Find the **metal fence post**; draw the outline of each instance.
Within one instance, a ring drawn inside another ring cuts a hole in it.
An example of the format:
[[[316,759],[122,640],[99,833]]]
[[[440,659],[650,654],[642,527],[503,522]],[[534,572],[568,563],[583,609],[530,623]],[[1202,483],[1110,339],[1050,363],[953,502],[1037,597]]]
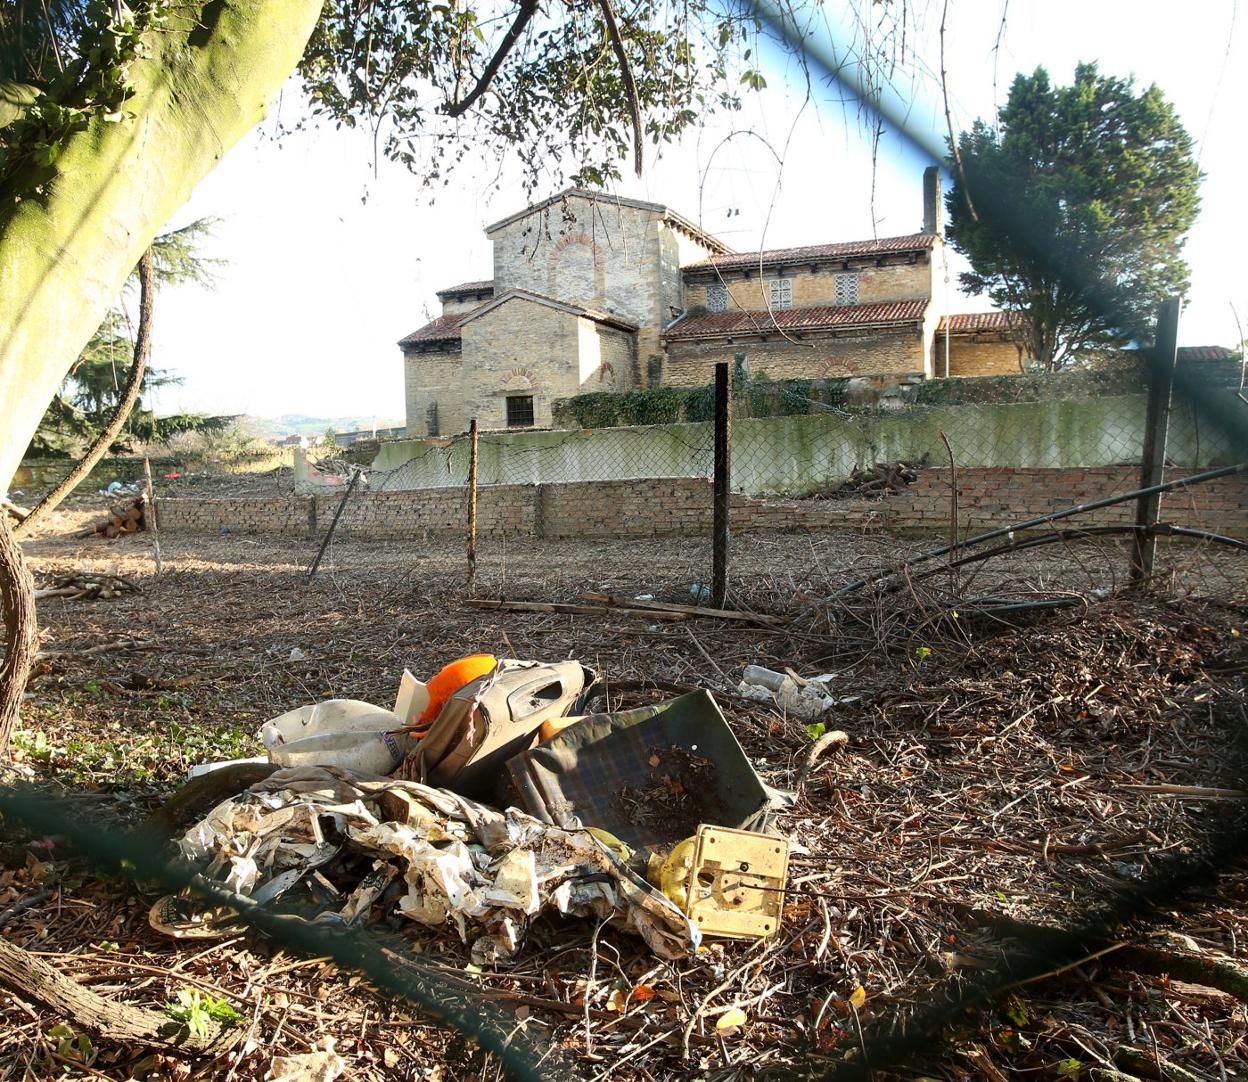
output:
[[[345,507],[362,475],[363,471],[360,467],[352,467],[349,483],[337,508],[324,538],[314,560],[307,573],[306,582],[311,583],[318,569],[322,559],[331,541]]]
[[[1177,355],[1177,340],[1181,301],[1177,298],[1172,298],[1159,305],[1154,348],[1150,352],[1148,368],[1148,399],[1141,467],[1141,488],[1149,488],[1160,484],[1163,477],[1174,372]],[[1131,555],[1130,582],[1137,585],[1153,572],[1157,537],[1150,531],[1158,523],[1162,494],[1155,492],[1140,497],[1137,504],[1136,531]]]
[[[467,485],[468,492],[467,553],[467,586],[470,591],[474,587],[476,567],[477,496],[478,452],[478,422],[475,417],[470,420],[469,433],[469,463]]]
[[[712,606],[723,608],[726,602],[729,550],[729,506],[731,486],[731,383],[729,363],[717,362],[715,369],[713,524]]]

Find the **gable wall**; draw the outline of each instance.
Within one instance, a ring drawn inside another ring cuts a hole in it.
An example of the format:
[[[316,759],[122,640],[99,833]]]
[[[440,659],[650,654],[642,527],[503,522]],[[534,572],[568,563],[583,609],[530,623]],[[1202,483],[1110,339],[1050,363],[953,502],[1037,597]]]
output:
[[[532,394],[534,401],[534,418],[537,428],[551,425],[551,403],[556,399],[579,391],[580,320],[576,315],[515,298],[464,324],[460,334],[465,361],[457,394],[465,426],[474,415],[482,429],[506,429],[506,398],[508,394]]]
[[[613,313],[639,325],[642,356],[657,349],[664,294],[660,270],[661,235],[669,231],[655,211],[572,197],[514,221],[489,235],[493,243],[495,291],[496,296],[511,288],[522,288],[568,302]]]

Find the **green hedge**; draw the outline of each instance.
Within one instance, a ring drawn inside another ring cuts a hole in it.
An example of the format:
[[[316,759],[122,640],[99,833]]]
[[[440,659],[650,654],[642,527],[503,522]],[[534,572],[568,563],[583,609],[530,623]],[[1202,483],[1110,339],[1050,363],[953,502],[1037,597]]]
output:
[[[714,413],[714,386],[708,385],[690,389],[663,387],[621,393],[592,392],[556,401],[553,406],[554,423],[559,427],[596,428],[711,421]],[[740,417],[759,417],[803,415],[842,406],[848,379],[770,381],[764,378],[734,386],[734,413]]]

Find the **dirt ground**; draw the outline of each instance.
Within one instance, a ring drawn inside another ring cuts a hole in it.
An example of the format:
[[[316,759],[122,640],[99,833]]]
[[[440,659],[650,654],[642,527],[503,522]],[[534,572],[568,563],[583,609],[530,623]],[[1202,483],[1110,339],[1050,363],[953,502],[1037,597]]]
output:
[[[1132,597],[1120,591],[1125,559],[1117,545],[1056,546],[962,573],[955,587],[943,574],[886,594],[821,605],[837,587],[932,545],[878,533],[750,534],[733,541],[733,604],[786,617],[779,626],[472,610],[465,607],[461,542],[336,543],[310,585],[311,541],[226,535],[164,536],[164,574],[155,578],[147,536],[78,540],[71,534],[91,513],[85,502],[63,513],[26,551],[38,579],[69,568],[130,576],[141,591],[102,601],[48,599],[39,605],[44,647],[15,742],[17,780],[66,789],[93,822],[132,822],[160,802],[194,762],[258,753],[258,725],[291,707],[337,695],[391,705],[403,667],[423,676],[467,652],[582,661],[620,680],[710,687],[765,782],[793,790],[817,736],[803,721],[734,695],[745,664],[834,673],[839,704],[825,725],[847,731],[850,743],[821,757],[775,827],[795,842],[781,935],[758,945],[718,940],[684,962],[662,962],[613,926],[545,919],[534,924],[515,965],[478,973],[454,933],[435,935],[379,912],[372,929],[455,983],[480,1025],[511,1040],[507,1062],[361,977],[248,932],[216,943],[178,943],[148,929],[153,898],[121,875],[96,875],[60,840],[6,825],[0,888],[0,932],[106,996],[161,1011],[191,989],[230,1001],[246,1037],[218,1059],[195,1061],[104,1041],[76,1041],[83,1026],[0,992],[0,1077],[264,1079],[275,1054],[306,1052],[332,1038],[351,1079],[497,1079],[540,1056],[534,1077],[739,1079],[772,1072],[814,1077],[846,1065],[881,1078],[1238,1078],[1248,1073],[1248,886],[1242,854],[1210,848],[1244,826],[1241,765],[1248,558],[1235,551],[1167,547],[1155,588]],[[572,602],[588,590],[684,603],[710,574],[704,542],[483,542],[475,594]],[[1066,962],[1012,970],[1017,985],[986,1001],[975,990],[1033,925],[1064,927],[1113,907],[1130,918]],[[1153,877],[1212,851],[1220,870],[1143,905]],[[1063,606],[1018,616],[1018,627],[977,608],[1039,597]],[[1203,962],[1201,972],[1159,974],[1154,954]],[[919,1055],[902,1067],[890,1062],[905,1046]],[[901,1018],[916,1046],[896,1039]]]

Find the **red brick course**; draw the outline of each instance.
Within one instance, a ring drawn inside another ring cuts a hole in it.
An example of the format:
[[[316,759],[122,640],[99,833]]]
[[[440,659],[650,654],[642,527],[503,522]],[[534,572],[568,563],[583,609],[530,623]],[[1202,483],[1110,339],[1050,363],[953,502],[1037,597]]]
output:
[[[601,538],[706,535],[711,527],[711,482],[703,477],[481,487],[478,498],[478,533],[483,537]],[[1004,526],[1136,488],[1139,467],[1076,468],[972,468],[957,470],[960,530],[964,533]],[[881,500],[783,500],[733,496],[733,530],[871,527],[945,535],[949,526],[951,477],[949,469],[928,468],[905,491]],[[327,528],[342,496],[335,494],[267,499],[158,499],[158,519],[161,530],[319,535]],[[434,489],[353,494],[337,527],[342,534],[385,539],[465,532],[466,500],[463,488]],[[1164,495],[1162,521],[1248,538],[1248,476],[1240,474]],[[1134,521],[1135,503],[1129,502],[1075,518],[1080,524],[1125,524]],[[1193,475],[1197,470],[1170,470],[1166,479]]]

